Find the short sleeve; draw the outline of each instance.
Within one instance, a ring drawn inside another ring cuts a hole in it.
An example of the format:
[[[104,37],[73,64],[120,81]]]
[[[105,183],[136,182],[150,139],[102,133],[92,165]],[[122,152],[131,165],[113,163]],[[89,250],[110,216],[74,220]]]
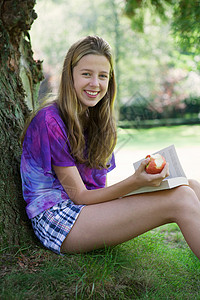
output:
[[[38,167],[42,168],[45,176],[53,173],[52,165],[63,166],[74,166],[75,162],[70,150],[70,146],[67,137],[64,124],[59,114],[57,109],[54,107],[47,107],[49,108],[42,109],[34,118],[28,128],[23,145],[23,150],[26,157],[33,165],[36,163]]]
[[[109,168],[108,166],[107,172],[109,172],[115,168],[116,166],[114,153],[113,152],[111,158],[109,162]]]
[[[50,146],[49,145],[51,156],[51,162],[53,165],[60,166],[73,166],[75,165],[75,161],[71,153],[69,141],[66,134],[65,128],[60,124],[59,123],[57,119],[51,118],[51,119],[46,122],[46,123],[48,138]]]

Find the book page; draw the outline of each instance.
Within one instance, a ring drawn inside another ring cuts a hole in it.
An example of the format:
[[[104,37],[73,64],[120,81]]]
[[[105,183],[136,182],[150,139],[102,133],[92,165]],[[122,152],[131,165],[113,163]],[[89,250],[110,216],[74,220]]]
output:
[[[172,145],[159,151],[157,152],[164,156],[166,160],[169,164],[170,176],[167,178],[180,177],[186,177],[186,176],[181,165],[175,148],[174,145]]]
[[[159,153],[167,160],[165,161],[169,163],[169,166],[170,176],[167,177],[167,179],[171,178],[180,177],[186,177],[186,176],[181,165],[176,151],[174,145],[171,145],[154,153],[153,154]],[[141,160],[133,164],[135,169],[136,170],[144,159]]]

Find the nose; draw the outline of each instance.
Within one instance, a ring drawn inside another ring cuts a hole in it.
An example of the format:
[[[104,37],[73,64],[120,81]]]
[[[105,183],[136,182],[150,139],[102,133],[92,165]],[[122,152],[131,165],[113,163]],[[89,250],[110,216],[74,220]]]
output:
[[[91,83],[89,83],[91,87],[98,87],[99,85],[99,81],[98,76],[95,76],[95,75],[91,77],[90,82]]]

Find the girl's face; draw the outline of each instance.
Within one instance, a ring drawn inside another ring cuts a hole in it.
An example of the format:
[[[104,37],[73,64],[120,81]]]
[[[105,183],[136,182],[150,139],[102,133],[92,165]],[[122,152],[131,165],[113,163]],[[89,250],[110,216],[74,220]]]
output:
[[[74,86],[76,93],[77,97],[82,104],[86,108],[95,106],[105,95],[107,91],[109,82],[110,64],[107,58],[102,55],[98,55],[90,54],[82,57],[74,68],[73,73]]]

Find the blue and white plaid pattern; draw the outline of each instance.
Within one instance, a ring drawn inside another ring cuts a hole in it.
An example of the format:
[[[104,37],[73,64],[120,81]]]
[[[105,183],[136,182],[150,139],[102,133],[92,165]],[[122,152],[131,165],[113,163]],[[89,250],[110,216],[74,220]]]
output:
[[[47,248],[55,253],[60,254],[60,248],[64,240],[74,224],[82,209],[85,205],[76,205],[70,200],[66,200],[68,201],[61,202],[46,210],[40,214],[35,217],[31,219],[33,229],[36,235],[42,244]]]

